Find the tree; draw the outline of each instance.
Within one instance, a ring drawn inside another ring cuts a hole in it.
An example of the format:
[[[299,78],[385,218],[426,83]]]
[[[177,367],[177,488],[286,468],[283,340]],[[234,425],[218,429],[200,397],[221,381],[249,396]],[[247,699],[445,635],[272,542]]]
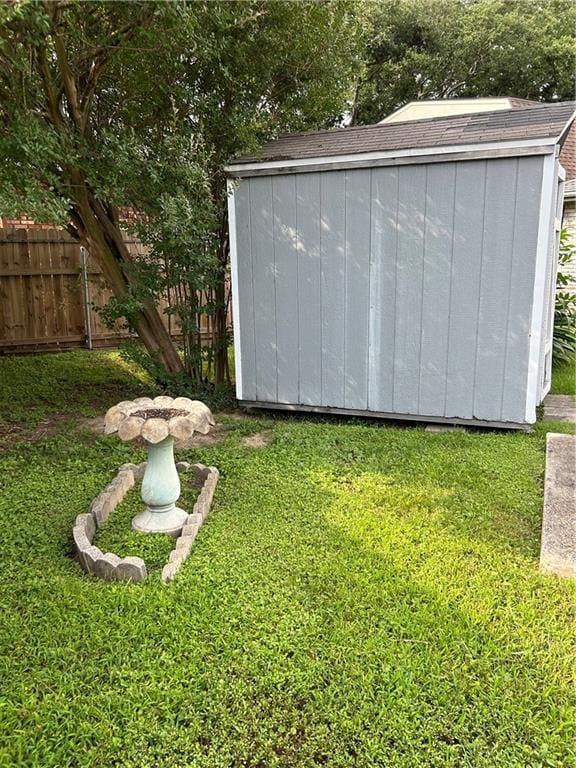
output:
[[[384,0],[370,7],[366,26],[365,49],[365,71],[358,85],[353,110],[353,123],[375,123],[408,101],[429,98],[513,96],[542,101],[572,99],[574,92],[574,46],[576,30],[576,5],[569,0],[392,0]]]
[[[215,379],[222,382],[227,364],[226,315],[228,300],[225,278],[229,261],[227,198],[224,167],[231,158],[247,152],[257,152],[261,143],[284,132],[308,130],[331,126],[340,122],[352,96],[354,80],[360,65],[360,39],[356,3],[341,0],[337,2],[272,2],[210,3],[206,5],[201,24],[206,57],[199,61],[197,51],[186,62],[186,85],[189,90],[203,95],[194,106],[195,129],[202,138],[208,160],[207,171],[217,216],[214,238],[220,278],[215,285],[214,309],[216,320]]]
[[[148,64],[143,66],[148,75],[152,74],[151,59],[156,43],[151,31],[167,30],[170,25],[170,9],[153,4],[138,5],[127,3],[14,2],[3,5],[0,11],[0,162],[4,168],[0,184],[0,203],[7,214],[25,212],[36,218],[61,223],[88,248],[99,262],[107,282],[117,299],[125,304],[128,319],[147,348],[169,374],[182,371],[182,363],[151,297],[139,280],[119,228],[118,207],[136,202],[127,192],[121,178],[123,168],[132,164],[146,170],[144,177],[154,174],[159,164],[165,120],[154,121],[168,106],[165,89],[159,90],[157,73],[166,76],[166,66],[140,84],[137,74],[140,62],[133,52],[138,51]]]
[[[353,5],[348,2],[293,3],[280,1],[214,2],[136,2],[57,0],[45,2],[15,0],[0,6],[0,208],[8,215],[24,212],[39,220],[61,222],[98,260],[114,296],[108,314],[124,315],[156,362],[168,374],[183,373],[182,362],[157,310],[158,293],[186,278],[191,289],[171,310],[194,316],[185,305],[192,295],[213,283],[218,324],[216,379],[222,382],[226,367],[226,272],[228,253],[224,165],[234,154],[256,149],[260,141],[286,129],[316,127],[336,118],[344,108],[356,62]],[[119,213],[123,206],[138,212],[137,229],[149,248],[147,257],[137,260],[129,254],[123,242]]]

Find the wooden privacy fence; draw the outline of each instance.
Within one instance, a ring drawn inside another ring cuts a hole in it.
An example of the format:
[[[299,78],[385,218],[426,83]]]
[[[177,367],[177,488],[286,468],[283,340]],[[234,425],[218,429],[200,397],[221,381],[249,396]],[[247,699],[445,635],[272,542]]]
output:
[[[0,230],[0,353],[34,351],[83,347],[113,346],[128,333],[118,324],[114,331],[106,327],[98,311],[112,296],[104,282],[102,273],[95,261],[67,232],[57,229],[38,229],[4,228]],[[163,319],[171,334],[175,337],[180,332],[174,318],[164,314]],[[136,241],[126,240],[128,247],[133,253],[142,253],[143,246]],[[209,334],[209,317],[205,316],[202,334]]]

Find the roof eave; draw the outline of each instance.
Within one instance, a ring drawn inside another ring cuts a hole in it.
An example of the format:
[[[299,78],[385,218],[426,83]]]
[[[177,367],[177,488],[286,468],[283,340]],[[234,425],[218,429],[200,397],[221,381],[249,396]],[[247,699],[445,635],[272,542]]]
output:
[[[421,158],[440,158],[446,161],[450,159],[461,159],[462,153],[478,159],[496,157],[551,153],[558,142],[558,136],[548,138],[528,139],[506,141],[424,147],[405,149],[331,155],[294,159],[267,160],[231,163],[224,168],[227,176],[260,175],[269,175],[274,173],[321,170],[328,170],[331,165],[335,169],[343,167],[362,167],[379,164],[384,165],[410,161],[416,162]]]

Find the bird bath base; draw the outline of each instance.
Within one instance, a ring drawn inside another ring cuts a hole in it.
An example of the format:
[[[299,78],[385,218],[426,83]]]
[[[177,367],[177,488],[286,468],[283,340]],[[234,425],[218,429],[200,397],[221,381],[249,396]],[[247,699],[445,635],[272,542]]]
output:
[[[160,442],[155,444],[148,443],[148,459],[142,485],[141,494],[143,500],[147,506],[146,510],[134,517],[132,521],[132,528],[137,531],[147,533],[163,533],[177,537],[186,523],[188,513],[175,505],[181,490],[180,481],[174,458],[174,439],[169,436]]]
[[[133,518],[132,523],[132,528],[136,531],[147,533],[164,533],[176,537],[180,534],[181,530],[186,523],[188,513],[174,505],[170,505],[165,509],[157,507],[153,509],[149,508]]]

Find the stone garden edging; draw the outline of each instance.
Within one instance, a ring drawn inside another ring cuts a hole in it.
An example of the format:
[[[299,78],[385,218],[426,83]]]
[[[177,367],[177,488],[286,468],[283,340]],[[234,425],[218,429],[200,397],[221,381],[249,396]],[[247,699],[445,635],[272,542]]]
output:
[[[104,525],[112,512],[123,499],[126,494],[145,473],[146,461],[139,464],[125,464],[120,467],[116,476],[92,502],[89,513],[78,514],[72,532],[74,548],[83,571],[108,581],[124,581],[143,582],[147,577],[146,564],[142,558],[131,556],[122,558],[111,552],[104,553],[92,543],[97,529]],[[190,465],[186,462],[177,462],[176,466],[179,473],[194,471],[196,484],[200,491],[191,514],[190,514],[162,571],[162,581],[166,583],[173,580],[176,574],[190,553],[193,541],[210,510],[219,474],[215,467],[207,467],[201,464]]]

